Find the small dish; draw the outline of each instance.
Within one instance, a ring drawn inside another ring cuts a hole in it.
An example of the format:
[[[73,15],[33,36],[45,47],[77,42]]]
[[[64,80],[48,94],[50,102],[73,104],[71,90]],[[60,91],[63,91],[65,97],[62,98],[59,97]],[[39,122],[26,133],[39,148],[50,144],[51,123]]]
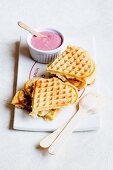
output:
[[[36,48],[32,46],[31,41],[31,40],[33,36],[33,35],[29,33],[27,37],[27,42],[29,49],[31,55],[34,60],[40,63],[46,63],[46,64],[53,61],[57,56],[60,52],[63,46],[64,42],[64,36],[58,31],[54,29],[48,28],[42,28],[37,30],[41,32],[45,31],[52,32],[59,34],[62,40],[62,41],[61,45],[57,48],[53,50],[46,51],[37,49]]]

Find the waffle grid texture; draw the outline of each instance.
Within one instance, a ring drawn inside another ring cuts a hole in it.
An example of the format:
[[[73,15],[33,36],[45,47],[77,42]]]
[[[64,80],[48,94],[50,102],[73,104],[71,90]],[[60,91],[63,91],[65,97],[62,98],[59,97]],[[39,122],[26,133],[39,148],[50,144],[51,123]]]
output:
[[[63,83],[62,81],[57,78],[52,78],[50,79],[40,79],[36,81],[35,88],[33,94],[32,108],[32,112],[36,112],[37,110],[39,111],[43,110],[56,109],[65,106],[69,104],[71,104],[75,103],[78,97],[76,88],[70,84],[66,83]]]
[[[60,74],[64,76],[68,76],[73,78],[82,79],[88,77],[93,74],[94,70],[95,70],[95,66],[94,62],[90,56],[90,54],[83,49],[79,47],[69,46],[67,46],[67,49],[58,56],[55,60],[47,69],[48,72],[55,74]]]

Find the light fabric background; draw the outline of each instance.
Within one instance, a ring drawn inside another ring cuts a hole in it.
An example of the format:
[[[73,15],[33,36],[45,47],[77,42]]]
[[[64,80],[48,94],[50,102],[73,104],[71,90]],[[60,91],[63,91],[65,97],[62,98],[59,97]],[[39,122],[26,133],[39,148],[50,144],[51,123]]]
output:
[[[47,169],[52,170],[113,170],[113,96],[113,0],[97,0],[93,1],[89,0],[67,0],[63,1],[59,0],[12,0],[13,1],[5,0],[0,0],[0,170],[39,170],[43,170]],[[47,133],[28,132],[24,132],[11,130],[13,117],[13,108],[10,104],[11,99],[15,90],[17,63],[18,51],[19,43],[18,45],[20,33],[21,34],[26,37],[26,32],[22,31],[17,25],[17,20],[21,20],[34,27],[53,27],[59,30],[68,36],[85,35],[96,35],[97,42],[98,71],[101,88],[100,93],[104,94],[107,100],[101,113],[101,127],[99,131],[87,133],[79,133],[73,134],[70,140],[57,155],[53,156],[46,154],[45,152],[38,149],[38,143]]]

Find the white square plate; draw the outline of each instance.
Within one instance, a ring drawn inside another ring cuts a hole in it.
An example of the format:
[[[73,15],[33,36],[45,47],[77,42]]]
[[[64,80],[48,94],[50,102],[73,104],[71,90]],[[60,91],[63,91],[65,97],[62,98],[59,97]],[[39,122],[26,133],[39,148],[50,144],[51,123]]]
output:
[[[61,110],[57,115],[55,119],[51,121],[45,121],[41,118],[37,117],[35,119],[29,116],[27,111],[21,109],[15,108],[14,123],[13,127],[14,129],[32,131],[52,131],[56,129],[69,120],[70,117],[76,112],[75,105],[71,105],[69,106],[61,109]],[[17,86],[17,90],[21,89],[26,81],[34,77],[38,76],[43,77],[48,75],[45,71],[47,66],[47,64],[41,64],[36,62],[31,58],[27,47],[26,40],[21,38],[20,43],[20,47],[18,65],[18,71]],[[99,128],[100,122],[99,113],[95,112],[94,114],[89,114],[85,117],[81,119],[81,120],[77,125],[75,129],[75,131],[85,131],[96,130]],[[95,61],[95,38],[93,37],[77,37],[73,38],[71,37],[65,39],[65,45],[70,44],[82,47],[91,53]],[[80,97],[82,94],[82,96],[89,92],[90,91],[97,91],[97,83],[95,83],[95,84],[89,87],[88,87],[84,90],[80,91]]]

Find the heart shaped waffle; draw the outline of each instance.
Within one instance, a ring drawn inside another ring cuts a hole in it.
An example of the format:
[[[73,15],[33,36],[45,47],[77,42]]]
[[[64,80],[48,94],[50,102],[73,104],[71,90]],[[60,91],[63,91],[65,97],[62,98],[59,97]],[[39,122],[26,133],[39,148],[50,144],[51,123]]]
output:
[[[68,83],[64,83],[60,80],[58,78],[44,79],[43,78],[38,80],[37,80],[35,84],[35,87],[33,92],[32,109],[33,114],[35,114],[39,111],[45,110],[54,109],[60,108],[67,105],[75,103],[78,97],[77,90],[75,89],[77,88],[72,85]]]
[[[75,78],[79,80],[85,78],[86,78],[92,75],[95,69],[95,65],[94,62],[90,56],[90,54],[83,49],[79,47],[69,46],[68,46],[66,50],[56,58],[54,62],[47,68],[47,71],[51,73],[52,74],[59,74],[64,76],[68,76],[72,78]]]

